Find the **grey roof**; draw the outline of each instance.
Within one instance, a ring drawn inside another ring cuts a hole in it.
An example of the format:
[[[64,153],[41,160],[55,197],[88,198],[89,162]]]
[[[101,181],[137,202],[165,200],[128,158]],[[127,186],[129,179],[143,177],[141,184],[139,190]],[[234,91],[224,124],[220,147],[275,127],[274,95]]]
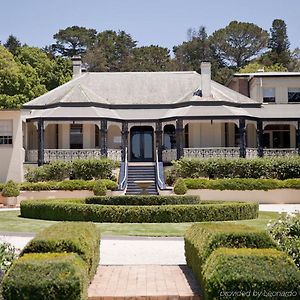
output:
[[[53,104],[68,103],[83,103],[118,104],[169,104],[199,100],[229,101],[235,103],[259,103],[254,100],[244,96],[228,88],[213,81],[211,82],[212,96],[207,98],[200,97],[194,95],[195,91],[201,89],[201,75],[196,72],[191,71],[187,72],[120,72],[116,73],[112,72],[108,73],[102,72],[85,73],[79,77],[70,81],[67,83],[25,104],[24,109],[28,106],[45,106]]]
[[[236,73],[232,76],[237,77],[284,77],[295,76],[299,76],[300,78],[300,72],[255,72],[253,73]]]

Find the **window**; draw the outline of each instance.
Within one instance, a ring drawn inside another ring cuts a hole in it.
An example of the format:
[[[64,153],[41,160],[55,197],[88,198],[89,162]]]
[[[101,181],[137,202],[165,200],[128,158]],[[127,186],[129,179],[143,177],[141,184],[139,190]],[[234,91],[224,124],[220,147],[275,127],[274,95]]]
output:
[[[82,124],[71,124],[70,129],[70,148],[73,149],[82,149],[83,147],[83,128]]]
[[[0,145],[12,145],[13,128],[13,124],[12,120],[0,120]]]
[[[275,88],[263,88],[263,102],[269,103],[271,102],[275,102]]]
[[[300,102],[300,88],[288,88],[288,102]]]

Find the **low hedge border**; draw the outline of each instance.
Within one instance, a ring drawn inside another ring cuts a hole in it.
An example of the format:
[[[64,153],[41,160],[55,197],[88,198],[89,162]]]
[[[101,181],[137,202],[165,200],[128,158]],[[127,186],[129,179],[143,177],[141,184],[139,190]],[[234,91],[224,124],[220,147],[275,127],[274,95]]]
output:
[[[291,259],[288,255],[280,251],[273,249],[233,249],[219,248],[211,254],[204,267],[204,292],[206,300],[219,299],[231,300],[240,299],[299,299],[300,291],[300,273]]]
[[[184,181],[188,189],[201,189],[224,190],[266,190],[264,191],[275,189],[300,189],[300,178],[294,179],[279,180],[275,179],[263,179],[241,178],[214,179],[196,178],[185,178]]]
[[[191,222],[218,221],[252,219],[258,217],[258,203],[254,202],[249,203],[243,202],[219,202],[207,204],[187,205],[178,205],[126,206],[104,205],[87,204],[82,200],[27,200],[21,202],[20,208],[22,217],[50,220],[63,221],[80,221],[130,223],[168,223]]]
[[[34,253],[32,254],[26,254],[15,262],[4,277],[2,284],[3,286],[3,296],[5,300],[22,300],[27,299],[34,300],[38,300],[42,299],[47,300],[53,299],[60,300],[70,299],[75,300],[87,300],[87,291],[89,280],[86,263],[75,253]]]
[[[48,253],[46,252],[57,253],[65,252],[70,253],[77,253],[87,264],[90,278],[92,279],[97,269],[99,263],[100,241],[100,233],[95,224],[83,222],[63,222],[51,226],[43,230],[27,244],[21,253],[21,256],[27,253]]]
[[[191,268],[200,282],[202,281],[203,273],[203,267],[206,261],[213,251],[220,247],[235,248],[277,248],[277,244],[266,231],[244,225],[211,223],[209,224],[194,224],[187,230],[184,238],[185,240],[185,254],[187,263]]]
[[[155,205],[166,205],[195,204],[199,204],[201,199],[197,196],[166,196],[146,195],[140,195],[136,196],[111,196],[89,197],[84,201],[88,204],[111,205],[134,205],[132,206],[138,205],[142,206],[146,205],[150,206]]]

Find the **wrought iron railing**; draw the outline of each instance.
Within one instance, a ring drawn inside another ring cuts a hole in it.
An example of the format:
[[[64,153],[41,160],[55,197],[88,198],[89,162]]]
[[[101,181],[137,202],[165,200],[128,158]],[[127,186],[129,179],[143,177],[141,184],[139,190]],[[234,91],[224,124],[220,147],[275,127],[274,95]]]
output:
[[[184,148],[184,155],[185,157],[198,158],[237,158],[240,156],[240,151],[238,147],[214,147],[212,148]]]
[[[291,156],[298,155],[298,149],[296,148],[289,148],[273,149],[275,148],[269,149],[265,148],[263,151],[264,153],[264,157],[270,157],[287,156]]]
[[[176,160],[177,156],[177,150],[175,149],[166,149],[162,151],[162,161],[165,163],[171,162],[172,160]]]
[[[55,161],[68,161],[76,159],[97,158],[103,157],[100,149],[44,149],[44,162],[47,163]],[[117,161],[121,161],[122,149],[107,149],[107,157],[113,160]],[[26,162],[36,163],[38,159],[38,150],[26,150]]]

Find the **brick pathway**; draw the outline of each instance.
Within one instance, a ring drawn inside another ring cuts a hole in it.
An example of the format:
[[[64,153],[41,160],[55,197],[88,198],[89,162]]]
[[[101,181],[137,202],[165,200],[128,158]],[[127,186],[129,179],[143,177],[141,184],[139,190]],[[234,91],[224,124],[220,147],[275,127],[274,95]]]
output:
[[[165,266],[159,265],[138,265],[106,266],[100,265],[93,281],[89,288],[89,300],[98,300],[137,299],[173,300],[177,299],[188,300],[200,300],[200,290],[197,282],[190,270],[186,265]]]

